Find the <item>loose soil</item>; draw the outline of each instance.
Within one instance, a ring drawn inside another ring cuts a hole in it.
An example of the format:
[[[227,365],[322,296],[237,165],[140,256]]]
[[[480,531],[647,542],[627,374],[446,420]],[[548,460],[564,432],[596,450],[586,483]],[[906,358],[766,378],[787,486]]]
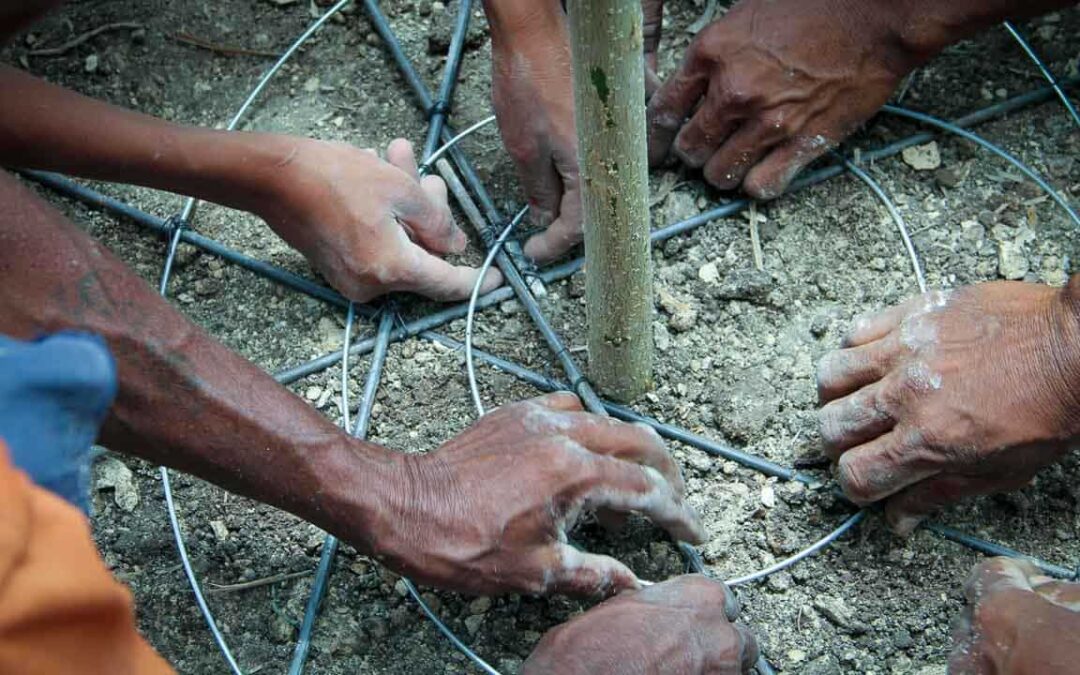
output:
[[[754,270],[747,218],[720,219],[656,248],[656,285],[666,298],[657,312],[658,387],[635,407],[651,416],[733,444],[785,465],[817,454],[813,369],[854,315],[895,303],[917,289],[893,223],[865,186],[847,176],[760,207],[765,270]],[[906,541],[892,536],[875,514],[853,534],[813,559],[740,591],[744,620],[755,628],[772,662],[784,673],[943,673],[963,578],[980,555],[921,530]],[[220,127],[232,114],[271,61],[263,56],[216,54],[175,40],[180,32],[219,44],[280,53],[313,19],[308,2],[237,0],[190,2],[71,2],[5,48],[3,59],[89,95],[181,122]],[[915,171],[896,157],[869,166],[905,215],[933,288],[1010,276],[1061,285],[1080,265],[1078,234],[1059,210],[1012,168],[965,143],[944,137],[939,143],[945,172]],[[397,135],[422,142],[425,125],[405,85],[361,11],[354,9],[328,25],[281,71],[244,126],[382,147]],[[829,491],[780,483],[688,447],[672,444],[686,475],[690,502],[704,515],[710,539],[702,549],[711,572],[727,578],[760,568],[815,541],[850,513]],[[155,467],[124,457],[134,474],[139,504],[127,512],[106,488],[95,493],[94,533],[108,565],[135,593],[141,630],[182,673],[226,672],[177,562]],[[309,673],[440,673],[473,671],[405,596],[394,576],[347,546],[339,554],[314,639]],[[293,365],[340,346],[343,313],[184,246],[170,299],[196,323],[269,372]],[[315,568],[323,533],[291,516],[177,474],[173,483],[191,557],[206,588]],[[428,452],[474,420],[460,354],[411,339],[392,346],[373,416],[371,438],[399,452]],[[1075,455],[1019,493],[971,501],[938,515],[940,521],[1066,566],[1080,560]],[[947,52],[914,75],[903,103],[948,118],[1042,85],[1039,75],[1004,31],[997,29]],[[426,590],[428,600],[463,639],[504,673],[515,673],[542,634],[590,603],[516,596],[479,599]],[[250,590],[209,594],[221,628],[246,673],[285,671],[311,580],[304,576]],[[1056,100],[980,127],[981,133],[1018,155],[1076,202],[1080,189],[1080,137]],[[389,0],[382,4],[407,51],[432,89],[439,81],[457,1]],[[645,578],[660,580],[683,570],[674,547],[648,523],[635,521],[616,537],[587,524],[574,536],[590,548],[618,556]],[[203,204],[194,229],[256,257],[311,276],[305,261],[252,216]],[[163,262],[164,244],[129,222],[117,220],[42,190],[43,194],[155,284]],[[557,378],[558,368],[515,301],[480,315],[478,345]],[[481,12],[476,10],[454,107],[453,121],[461,127],[490,114],[489,37]],[[1076,72],[1080,12],[1073,10],[1035,20],[1022,28],[1058,73]],[[731,197],[709,190],[696,175],[656,173],[654,187],[676,185],[653,209],[657,225],[686,219]],[[463,144],[492,192],[508,212],[522,198],[494,127]],[[585,344],[580,277],[550,286],[542,307],[570,346]],[[669,2],[661,70],[670,73],[691,38],[686,29],[702,12],[705,1]],[[336,420],[339,371],[332,369],[297,383],[293,390]],[[178,211],[181,197],[125,186],[94,186],[163,218]],[[489,405],[522,399],[538,392],[483,365],[478,374]],[[58,45],[93,26],[135,20],[145,28],[104,33],[57,57],[26,56],[35,47]],[[915,126],[883,116],[851,142],[866,149],[911,133]],[[359,358],[350,377],[355,402],[368,361]],[[703,281],[699,270],[712,263],[720,273],[716,282]],[[432,306],[411,300],[403,312],[417,316]],[[444,329],[460,339],[463,321]]]

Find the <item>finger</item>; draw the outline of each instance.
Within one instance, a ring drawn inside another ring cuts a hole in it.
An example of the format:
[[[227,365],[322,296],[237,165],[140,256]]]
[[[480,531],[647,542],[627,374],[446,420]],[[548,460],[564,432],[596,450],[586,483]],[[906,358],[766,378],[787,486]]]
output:
[[[902,352],[900,342],[893,336],[888,334],[885,338],[855,347],[831,351],[823,356],[818,365],[816,376],[819,401],[830,401],[850,394],[865,386],[879,381],[891,371],[898,357]]]
[[[734,621],[740,610],[737,597],[723,582],[717,581],[700,574],[682,575],[648,587],[637,593],[635,597],[640,601],[660,606],[691,609],[702,606],[722,607],[728,621]]]
[[[835,146],[831,136],[818,134],[810,136],[800,136],[782,143],[774,148],[748,172],[743,182],[743,188],[749,195],[760,200],[770,200],[782,195],[794,178],[807,166]]]
[[[882,311],[860,316],[855,319],[850,329],[842,339],[842,347],[854,347],[880,339],[900,326],[905,318],[917,311],[931,311],[942,308],[947,304],[951,291],[939,290],[911,297],[899,304]]]
[[[552,561],[544,567],[550,574],[550,584],[546,584],[546,592],[582,597],[606,597],[620,591],[639,589],[641,585],[635,574],[627,567],[615,559],[582,551],[567,544],[558,543],[544,550],[543,557]]]
[[[535,228],[548,228],[558,218],[560,202],[564,192],[563,181],[552,159],[550,149],[545,148],[543,153],[532,162],[517,164],[517,173],[528,201],[530,221]]]
[[[1030,577],[1039,575],[1039,570],[1027,561],[1000,556],[985,560],[975,566],[965,581],[964,588],[965,597],[970,604],[977,604],[986,594],[1011,589],[1032,590],[1029,581]]]
[[[747,121],[725,141],[704,165],[704,179],[720,190],[731,190],[739,186],[749,171],[776,145],[784,140],[785,129],[758,118]]]
[[[413,292],[438,301],[446,301],[461,300],[469,297],[480,273],[478,269],[470,267],[453,265],[408,242],[407,246],[412,248],[411,262],[405,269],[398,273],[398,280],[391,283],[389,290]],[[502,278],[498,270],[488,269],[480,288],[481,294],[494,290],[501,284]]]
[[[984,478],[952,475],[939,475],[911,486],[893,496],[886,502],[885,511],[886,519],[893,531],[902,536],[908,536],[925,517],[942,507],[959,501],[967,497],[996,491],[994,482]]]
[[[639,423],[627,423],[611,418],[583,412],[549,412],[545,410],[532,410],[526,414],[523,423],[530,432],[538,434],[558,434],[570,439],[594,453],[650,467],[660,472],[681,498],[684,492],[684,482],[679,467],[669,453],[664,441],[652,427]]]
[[[655,63],[650,66],[647,60],[645,74],[645,81],[646,101],[648,101],[654,96],[656,92],[662,85],[662,81],[655,72]],[[655,61],[655,54],[653,60]]]
[[[527,256],[538,263],[547,263],[559,257],[580,243],[583,239],[580,193],[575,185],[572,190],[568,191],[561,200],[559,216],[542,232],[532,236],[527,240],[523,250]]]
[[[735,628],[739,636],[741,663],[741,667],[740,674],[744,673],[749,674],[759,661],[761,657],[760,647],[756,637],[750,629],[742,624],[735,624]]]
[[[413,145],[407,140],[403,138],[398,138],[391,141],[387,148],[387,161],[403,171],[416,181],[420,179],[419,172],[415,157]]]
[[[665,160],[672,143],[690,112],[707,90],[708,80],[704,64],[691,44],[680,67],[656,92],[649,101],[647,109],[648,155],[650,165],[655,166]]]
[[[579,412],[584,409],[580,399],[576,394],[568,391],[559,391],[533,398],[532,402],[555,411],[575,412]]]
[[[1054,580],[1040,582],[1035,587],[1035,592],[1050,603],[1074,612],[1080,612],[1080,584]],[[1034,583],[1036,579],[1030,579]]]
[[[740,120],[734,117],[717,105],[713,105],[707,100],[680,130],[673,144],[673,153],[678,159],[691,168],[702,168],[711,159],[739,126]]]
[[[394,216],[410,235],[414,241],[430,251],[441,253],[447,253],[458,249],[464,242],[464,234],[457,226],[447,203],[444,191],[439,198],[432,198],[435,181],[442,183],[441,178],[430,176],[425,179],[424,185],[411,181],[404,185],[398,186],[398,193],[392,197],[392,211]]]
[[[592,467],[597,474],[590,490],[585,496],[585,505],[593,509],[604,508],[615,511],[640,513],[665,530],[676,540],[699,544],[705,540],[705,530],[697,515],[676,493],[672,485],[655,469],[604,456],[594,456]]]
[[[844,451],[872,440],[891,430],[897,422],[891,408],[880,394],[882,387],[881,383],[873,383],[843,398],[832,401],[818,411],[819,426],[823,452],[834,461],[838,461]]]
[[[467,245],[468,240],[464,232],[456,223],[452,216],[442,221],[449,227],[444,231],[433,233],[434,241],[427,243],[426,238],[424,243],[431,250],[442,253],[461,253]],[[431,201],[449,211],[448,194],[446,184],[440,176],[428,175],[420,178],[420,185]]]
[[[838,460],[838,480],[845,494],[857,504],[864,505],[878,501],[912,485],[936,475],[940,470],[938,463],[928,458],[918,433],[897,428],[868,442],[846,451]]]

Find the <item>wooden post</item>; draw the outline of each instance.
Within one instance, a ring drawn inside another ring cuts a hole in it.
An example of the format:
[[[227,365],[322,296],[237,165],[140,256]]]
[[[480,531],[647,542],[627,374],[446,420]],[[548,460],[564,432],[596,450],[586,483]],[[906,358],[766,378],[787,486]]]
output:
[[[644,393],[652,386],[653,352],[652,330],[653,310],[652,274],[650,252],[644,74],[642,51],[642,13],[640,0],[569,0],[568,7],[572,51],[573,79],[585,233],[587,318],[590,379],[604,395],[626,402]]]

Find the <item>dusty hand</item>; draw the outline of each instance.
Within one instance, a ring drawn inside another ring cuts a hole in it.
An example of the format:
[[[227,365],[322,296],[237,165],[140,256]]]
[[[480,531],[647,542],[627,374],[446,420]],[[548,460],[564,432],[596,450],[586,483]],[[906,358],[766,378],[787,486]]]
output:
[[[738,601],[724,585],[696,575],[676,578],[635,592],[623,593],[548,632],[522,667],[522,675],[614,675],[628,672],[673,675],[737,674],[750,672],[760,655],[756,639],[744,626],[731,623],[738,615]]]
[[[642,0],[643,22],[643,44],[645,67],[645,83],[647,97],[651,97],[659,87],[661,83],[656,74],[658,63],[659,47],[662,34],[663,0]]]
[[[840,349],[824,356],[818,370],[821,433],[826,452],[839,463],[839,480],[846,494],[860,504],[886,499],[886,514],[893,528],[905,535],[930,511],[966,496],[1019,488],[1029,482],[1036,472],[1062,455],[1080,432],[1080,400],[1074,388],[1080,374],[1080,308],[1071,291],[1018,282],[995,282],[917,297],[869,318],[857,321]]]
[[[531,216],[535,225],[546,229],[530,238],[524,248],[525,254],[540,262],[550,261],[582,241],[582,221],[568,34],[564,17],[560,17],[558,28],[537,33],[531,39],[493,45],[492,88],[493,102],[504,144],[513,161],[529,202]]]
[[[273,173],[271,196],[254,209],[275,231],[307,257],[315,269],[348,298],[361,302],[392,291],[412,291],[437,300],[463,299],[470,294],[479,270],[447,263],[438,255],[463,250],[467,238],[454,222],[448,206],[445,186],[439,177],[419,177],[411,145],[402,139],[394,140],[387,149],[387,161],[381,160],[375,152],[340,143],[289,138],[290,152]],[[491,290],[501,281],[497,272],[489,272],[482,289]]]
[[[429,455],[408,455],[403,469],[408,487],[399,494],[383,530],[374,537],[376,556],[382,561],[424,583],[453,590],[481,594],[511,592],[601,595],[639,586],[635,574],[614,559],[579,551],[567,543],[566,533],[585,510],[602,508],[643,513],[680,540],[700,542],[703,530],[695,514],[682,500],[682,478],[659,437],[650,429],[584,413],[576,396],[564,392],[498,408]]]
[[[962,614],[954,630],[954,649],[950,658],[949,673],[955,675],[1061,675],[1075,672],[1080,658],[1080,584],[1059,581],[1044,576],[1029,562],[995,557],[975,567],[964,586],[969,605]]]
[[[900,48],[896,13],[875,3],[854,3],[841,0],[744,0],[699,33],[689,47],[683,63],[652,98],[648,107],[650,163],[661,163],[670,151],[690,167],[703,168],[706,181],[721,189],[733,189],[742,184],[747,193],[766,200],[778,196],[802,168],[840,142],[882,106],[902,77],[919,61]]]

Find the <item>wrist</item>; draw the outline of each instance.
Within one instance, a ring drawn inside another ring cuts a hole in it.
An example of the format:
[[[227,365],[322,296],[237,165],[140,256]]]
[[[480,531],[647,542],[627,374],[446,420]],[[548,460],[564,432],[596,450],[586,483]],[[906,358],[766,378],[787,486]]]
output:
[[[1058,290],[1051,304],[1050,341],[1051,366],[1053,370],[1055,393],[1063,403],[1061,436],[1067,439],[1080,439],[1080,274],[1074,274],[1066,286]]]
[[[493,51],[518,51],[522,46],[534,41],[548,39],[565,31],[565,15],[560,3],[556,0],[484,0],[483,5],[491,31]]]
[[[298,496],[299,500],[288,508],[291,512],[348,542],[363,554],[379,558],[382,542],[390,528],[395,527],[394,506],[406,490],[405,473],[402,468],[404,457],[375,445],[348,437],[342,432],[338,438],[309,449],[307,455],[310,459],[316,488]]]

